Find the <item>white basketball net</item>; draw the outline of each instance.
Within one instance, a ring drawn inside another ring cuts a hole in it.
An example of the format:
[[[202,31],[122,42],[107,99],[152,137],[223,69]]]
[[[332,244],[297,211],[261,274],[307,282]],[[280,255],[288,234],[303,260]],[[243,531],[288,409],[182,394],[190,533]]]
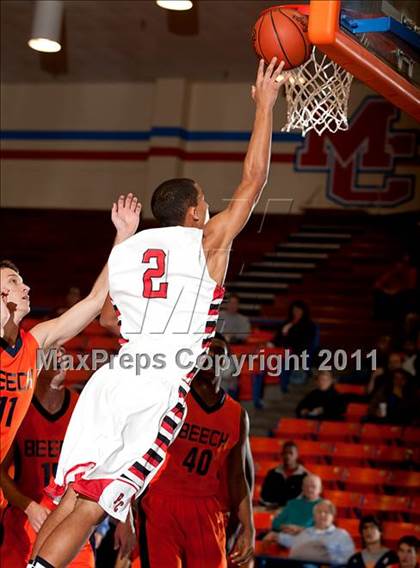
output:
[[[289,77],[285,84],[287,107],[287,121],[282,131],[301,130],[303,136],[313,128],[320,135],[326,130],[333,132],[348,129],[347,115],[349,94],[353,76],[314,47],[310,58],[301,66],[288,71]]]

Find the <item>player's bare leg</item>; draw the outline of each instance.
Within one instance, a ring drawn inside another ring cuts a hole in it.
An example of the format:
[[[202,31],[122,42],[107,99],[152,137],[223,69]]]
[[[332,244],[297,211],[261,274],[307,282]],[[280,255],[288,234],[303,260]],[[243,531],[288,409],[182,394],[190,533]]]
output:
[[[56,568],[63,568],[68,565],[77,554],[82,546],[88,539],[98,523],[104,519],[105,515],[104,510],[95,502],[82,497],[78,497],[74,508],[55,529],[53,533],[48,536],[40,548],[37,555],[44,561]]]
[[[74,510],[77,500],[77,495],[71,487],[69,487],[60,502],[58,506],[47,518],[43,524],[38,534],[31,556],[34,559],[41,547],[48,537],[63,520]]]

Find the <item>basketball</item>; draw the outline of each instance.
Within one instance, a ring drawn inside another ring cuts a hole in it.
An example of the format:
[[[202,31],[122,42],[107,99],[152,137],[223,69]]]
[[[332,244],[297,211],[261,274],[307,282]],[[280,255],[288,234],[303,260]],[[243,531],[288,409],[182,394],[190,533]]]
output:
[[[291,69],[302,65],[310,56],[312,47],[309,41],[307,30],[308,20],[307,16],[294,9],[282,8],[274,8],[263,11],[255,24],[253,29],[252,38],[254,49],[258,56],[264,59],[268,64],[275,55],[279,61],[285,61],[284,69]]]

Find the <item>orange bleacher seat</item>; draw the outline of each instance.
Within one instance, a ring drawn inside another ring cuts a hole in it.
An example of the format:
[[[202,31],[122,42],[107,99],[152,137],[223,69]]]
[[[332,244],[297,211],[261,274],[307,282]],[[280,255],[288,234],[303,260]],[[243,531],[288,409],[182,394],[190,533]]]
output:
[[[87,348],[88,350],[95,349],[102,349],[113,352],[118,351],[120,345],[117,337],[107,336],[102,335],[98,336],[96,335],[88,336]]]
[[[255,474],[255,478],[257,482],[262,482],[265,476],[270,469],[276,468],[279,464],[279,460],[254,460]]]
[[[385,522],[384,525],[384,533],[383,531],[384,544],[392,548],[395,548],[399,539],[404,536],[409,535],[416,536],[419,540],[420,536],[420,525],[417,525],[409,523],[399,522]]]
[[[361,425],[357,423],[337,422],[322,421],[320,425],[318,433],[318,439],[325,441],[346,441],[350,442],[354,440],[360,433]]]
[[[294,438],[298,439],[309,438],[314,436],[318,430],[319,424],[317,421],[301,419],[283,418],[279,422],[275,432],[276,436],[285,438],[294,439]]]
[[[402,493],[406,495],[413,494],[418,494],[420,485],[420,472],[410,471],[391,471],[388,476],[387,485],[394,488],[398,488],[398,493],[401,494]]]
[[[272,512],[266,511],[254,511],[253,516],[254,514],[254,522],[256,531],[259,532],[267,530],[271,530],[272,522],[274,515]]]
[[[372,459],[372,463],[374,466],[375,462],[383,464],[384,463],[390,464],[394,466],[403,464],[406,462],[411,461],[413,454],[411,450],[404,448],[393,446],[384,446],[374,446],[374,453]]]
[[[83,330],[83,334],[86,335],[97,335],[95,336],[102,335],[109,336],[109,332],[105,328],[101,326],[98,320],[94,320]]]
[[[360,422],[361,419],[367,415],[368,411],[368,404],[360,403],[349,403],[347,407],[345,416],[347,421],[352,422]]]
[[[262,330],[257,328],[253,328],[250,335],[249,335],[247,339],[247,343],[251,344],[255,344],[258,343],[264,344],[271,341],[272,340],[274,336],[274,332],[270,330]]]
[[[363,496],[360,508],[363,514],[371,513],[375,514],[379,513],[382,515],[388,513],[396,513],[401,514],[410,512],[410,507],[411,503],[408,497],[384,495],[372,494],[367,494]]]
[[[396,443],[401,438],[402,432],[402,427],[398,426],[391,425],[373,424],[364,424],[362,428],[361,435],[361,441],[364,443]]]
[[[420,522],[420,496],[419,496],[411,498],[410,501],[410,506],[409,515],[411,520],[416,522],[416,523]]]
[[[351,466],[364,465],[368,465],[369,458],[373,457],[374,451],[374,447],[368,445],[342,442],[336,442],[333,447],[334,451],[332,457],[332,463],[335,465]]]
[[[89,379],[93,373],[93,371],[81,370],[67,370],[65,381],[66,385],[81,384],[85,383]]]
[[[413,445],[420,446],[420,428],[418,427],[408,427],[404,429],[404,430],[401,442],[402,441],[404,445],[408,444],[409,445]]]
[[[337,466],[333,466],[313,464],[310,468],[311,473],[318,475],[321,479],[325,488],[335,489],[343,477],[343,469]]]
[[[252,400],[252,374],[248,371],[244,371],[240,373],[238,380],[239,394],[239,400],[244,401]]]
[[[65,343],[64,346],[66,350],[78,351],[81,352],[86,351],[88,342],[86,336],[82,335],[78,335]]]
[[[257,504],[259,501],[261,493],[262,483],[259,482],[254,484],[253,497],[253,503]]]
[[[299,455],[302,459],[305,464],[310,463],[326,463],[329,457],[333,451],[333,445],[329,443],[320,441],[303,440],[299,440],[297,443],[299,451]]]
[[[238,345],[230,345],[229,349],[230,349],[231,354],[238,356],[242,354],[258,353],[260,351],[259,350],[256,345],[252,344],[242,344]],[[256,360],[255,365],[257,365],[257,361]]]
[[[354,510],[359,508],[362,498],[359,493],[345,492],[346,491],[329,490],[327,489],[322,492],[323,497],[332,501],[337,508],[339,517],[354,517]]]
[[[356,385],[343,383],[339,383],[335,385],[336,390],[341,394],[350,394],[362,396],[365,394],[366,388],[362,385]]]
[[[354,540],[356,547],[360,547],[361,541],[359,530],[359,519],[351,518],[347,519],[345,518],[341,518],[335,523],[338,527],[346,530]]]
[[[283,441],[276,438],[251,436],[250,439],[252,454],[254,458],[258,457],[258,459],[274,459],[279,456],[282,448]]]
[[[386,470],[377,469],[360,467],[349,467],[344,469],[343,473],[343,477],[346,489],[346,490],[350,490],[368,492],[383,492],[383,487],[387,482],[389,474]]]

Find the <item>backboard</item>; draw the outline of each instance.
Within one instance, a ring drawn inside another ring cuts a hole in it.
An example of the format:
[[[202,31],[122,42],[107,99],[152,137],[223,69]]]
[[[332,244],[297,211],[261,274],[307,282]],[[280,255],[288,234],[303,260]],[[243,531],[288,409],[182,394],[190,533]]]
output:
[[[419,68],[420,54],[419,1],[411,0],[311,0],[309,7],[308,33],[310,41],[322,52],[354,76],[420,122],[420,85]]]

